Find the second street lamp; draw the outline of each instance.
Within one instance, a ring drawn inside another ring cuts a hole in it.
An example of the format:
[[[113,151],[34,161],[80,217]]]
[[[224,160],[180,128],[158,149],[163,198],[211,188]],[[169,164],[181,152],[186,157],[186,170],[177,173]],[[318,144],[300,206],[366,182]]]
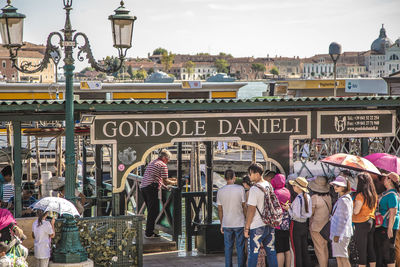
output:
[[[336,65],[339,58],[341,54],[341,49],[342,51],[341,45],[335,42],[332,42],[329,47],[329,54],[334,64],[334,97],[337,97],[337,86],[336,82],[337,72],[337,67]]]
[[[22,73],[32,73],[39,72],[45,69],[51,59],[57,64],[60,60],[62,56],[59,47],[64,50],[64,67],[66,83],[65,87],[65,131],[66,135],[65,184],[65,195],[68,200],[75,201],[75,155],[74,132],[74,113],[73,90],[73,72],[75,68],[74,64],[73,51],[76,47],[78,50],[77,57],[80,62],[87,59],[93,68],[100,72],[113,73],[118,71],[121,67],[126,56],[127,51],[131,46],[134,22],[137,18],[129,15],[129,11],[125,9],[123,0],[120,3],[120,7],[117,8],[114,15],[108,16],[111,21],[114,45],[118,50],[118,54],[119,64],[115,65],[110,60],[101,65],[94,59],[88,38],[84,33],[80,32],[75,33],[71,26],[70,13],[72,9],[72,0],[62,0],[66,14],[65,25],[61,32],[53,32],[49,34],[43,60],[38,65],[31,62],[25,61],[19,65],[17,60],[18,52],[23,46],[23,22],[25,15],[17,13],[17,9],[11,5],[11,0],[8,0],[0,15],[0,31],[3,42],[3,46],[9,49],[12,66]],[[82,247],[66,241],[61,249],[57,248],[58,262],[80,262],[85,260],[88,256],[82,254]],[[68,218],[69,222],[66,227],[70,227],[67,236],[69,240],[80,240],[75,236],[71,237],[72,233],[77,229],[75,224]],[[21,207],[20,202],[20,195],[15,199],[16,207]],[[56,37],[58,44],[54,45],[52,42],[53,37]],[[78,39],[83,40],[84,44],[78,47]],[[86,58],[81,55],[86,53]]]

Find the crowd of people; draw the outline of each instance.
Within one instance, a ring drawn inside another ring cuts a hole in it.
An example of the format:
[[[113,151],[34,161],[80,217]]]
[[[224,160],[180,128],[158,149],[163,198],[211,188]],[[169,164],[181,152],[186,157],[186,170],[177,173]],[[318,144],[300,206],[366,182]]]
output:
[[[350,171],[344,170],[329,183],[327,177],[319,176],[309,179],[298,177],[288,181],[284,175],[270,171],[264,172],[262,164],[254,163],[248,169],[248,175],[238,184],[234,172],[228,169],[225,173],[226,185],[219,189],[217,195],[218,212],[221,222],[221,232],[224,236],[225,266],[232,266],[233,247],[236,243],[237,260],[238,266],[246,266],[253,267],[257,266],[302,267],[316,266],[327,267],[330,258],[336,259],[337,266],[346,267],[355,264],[359,266],[381,267],[385,266],[394,267],[396,258],[395,241],[400,222],[399,175],[393,172],[378,176],[365,172],[360,172],[354,178]],[[279,225],[268,224],[265,209],[274,209],[269,204],[275,196],[282,210],[279,216]],[[310,246],[313,246],[317,262],[311,260]]]
[[[64,197],[65,178],[61,177],[53,177],[47,181],[47,186],[41,187],[40,183],[26,182],[22,185],[21,204],[22,204],[21,217],[37,217],[32,226],[32,237],[34,240],[34,255],[36,259],[36,266],[41,267],[48,266],[51,252],[51,239],[55,234],[54,226],[55,222],[55,216],[48,218],[49,212],[33,209],[33,205],[41,198],[48,196]],[[6,166],[0,172],[0,267],[23,266],[28,266],[25,260],[28,254],[28,250],[20,242],[27,238],[20,227],[18,226],[13,214],[14,210],[14,186],[12,183],[12,170],[11,166]],[[75,194],[78,198],[75,205],[79,213],[82,214],[84,210],[85,198],[83,194],[76,190]]]

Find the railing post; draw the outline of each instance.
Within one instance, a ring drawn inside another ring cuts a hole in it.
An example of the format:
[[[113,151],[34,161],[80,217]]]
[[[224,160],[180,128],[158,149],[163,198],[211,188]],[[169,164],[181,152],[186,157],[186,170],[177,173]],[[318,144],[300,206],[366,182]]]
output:
[[[102,145],[95,145],[95,163],[96,167],[95,171],[96,183],[96,190],[97,198],[96,202],[97,204],[96,211],[96,215],[99,216],[103,216],[104,214],[102,205],[103,205],[102,199],[103,195],[103,187],[102,183],[103,179],[102,164],[102,160],[103,156],[102,151]]]
[[[206,143],[205,141],[206,148],[206,152],[205,156],[206,160],[206,169],[207,189],[207,218],[206,223],[211,225],[212,221],[213,201],[213,181],[212,177],[213,173],[212,159],[213,155],[213,148],[212,141],[207,141]]]
[[[87,197],[89,196],[90,198],[90,195],[88,195],[89,184],[89,180],[87,178],[87,149],[85,144],[85,140],[83,137],[82,142],[82,175],[83,191],[82,193]],[[84,211],[84,217],[91,217],[92,214],[91,209],[88,209]]]
[[[361,156],[363,157],[368,155],[369,153],[369,138],[361,138]]]
[[[13,169],[14,179],[15,188],[14,201],[15,204],[14,209],[15,213],[14,213],[17,218],[21,217],[22,207],[22,200],[21,198],[22,192],[21,188],[22,184],[22,170],[21,147],[21,121],[13,121],[13,159],[13,163],[14,171]]]
[[[182,184],[182,144],[180,141],[177,145],[177,178],[178,188],[180,188],[181,189],[183,185]]]
[[[186,250],[188,251],[192,251],[192,238],[191,221],[192,223],[191,214],[191,204],[190,197],[191,196],[187,195],[185,197],[185,218],[186,236]]]

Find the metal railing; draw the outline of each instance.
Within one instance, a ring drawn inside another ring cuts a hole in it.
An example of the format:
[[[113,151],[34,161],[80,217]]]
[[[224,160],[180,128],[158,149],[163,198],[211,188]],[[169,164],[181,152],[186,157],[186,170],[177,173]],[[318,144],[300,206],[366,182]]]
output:
[[[170,234],[175,242],[178,242],[178,238],[182,231],[182,224],[181,220],[182,216],[182,202],[181,189],[177,187],[170,187],[168,190],[164,189],[162,190],[162,194],[159,213],[156,218],[156,228],[161,230],[166,233]],[[146,206],[140,188],[142,177],[134,174],[129,174],[128,177],[125,189],[126,189],[126,199],[128,210],[131,204],[133,213],[139,215],[144,214],[146,210]]]
[[[207,216],[206,212],[207,208],[207,192],[183,192],[181,197],[185,198],[185,220],[186,238],[185,242],[186,242],[186,251],[192,251],[192,238],[197,235],[197,228],[199,225],[204,223]],[[217,191],[213,191],[213,198],[215,198]]]
[[[82,244],[88,254],[88,258],[94,261],[95,266],[114,266],[112,267],[143,266],[143,261],[142,224],[143,216],[135,216],[104,217],[82,218],[77,218],[77,224],[79,231]],[[55,236],[52,240],[52,244],[57,244],[61,237],[61,231],[63,220],[59,218],[55,225]]]

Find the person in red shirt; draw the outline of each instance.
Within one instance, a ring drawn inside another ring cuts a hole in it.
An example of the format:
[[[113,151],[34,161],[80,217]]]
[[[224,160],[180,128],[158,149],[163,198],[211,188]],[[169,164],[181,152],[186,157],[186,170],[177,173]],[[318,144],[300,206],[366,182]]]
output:
[[[140,187],[145,203],[147,207],[147,217],[145,235],[146,238],[159,238],[160,236],[154,232],[155,222],[157,216],[159,212],[159,206],[158,191],[164,188],[168,185],[176,185],[176,179],[168,178],[168,169],[167,164],[171,157],[171,153],[167,150],[163,149],[160,153],[158,158],[149,163],[145,171]]]

